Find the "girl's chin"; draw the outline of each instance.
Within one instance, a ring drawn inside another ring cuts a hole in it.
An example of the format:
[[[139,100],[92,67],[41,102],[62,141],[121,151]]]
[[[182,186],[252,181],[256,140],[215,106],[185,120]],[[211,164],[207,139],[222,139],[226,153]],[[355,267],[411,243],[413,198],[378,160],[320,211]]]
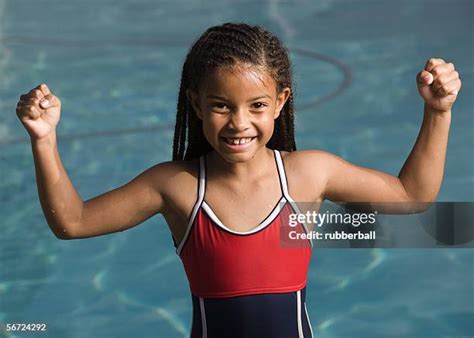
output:
[[[219,146],[218,150],[214,149],[215,152],[219,153],[220,157],[229,163],[239,163],[246,162],[254,158],[257,153],[266,147],[256,142],[254,145],[244,150],[234,151],[236,150],[230,150],[224,146]],[[251,141],[254,142],[256,141]]]

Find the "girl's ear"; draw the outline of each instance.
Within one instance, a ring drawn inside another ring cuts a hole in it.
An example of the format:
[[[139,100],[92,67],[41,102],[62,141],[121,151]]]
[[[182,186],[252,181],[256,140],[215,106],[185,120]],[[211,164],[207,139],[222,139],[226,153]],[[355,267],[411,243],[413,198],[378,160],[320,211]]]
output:
[[[280,115],[280,113],[289,97],[291,93],[291,89],[287,87],[286,87],[278,94],[277,98],[275,111],[274,118],[275,119],[277,119]]]
[[[196,114],[198,118],[202,120],[202,112],[199,105],[199,98],[198,94],[194,91],[190,89],[186,89],[186,95],[189,102],[191,103],[192,107]]]

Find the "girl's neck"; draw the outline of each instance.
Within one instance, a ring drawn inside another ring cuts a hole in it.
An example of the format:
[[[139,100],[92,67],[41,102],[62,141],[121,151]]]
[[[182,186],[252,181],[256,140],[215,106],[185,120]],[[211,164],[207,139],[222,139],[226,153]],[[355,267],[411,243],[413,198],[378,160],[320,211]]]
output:
[[[265,147],[260,149],[251,160],[244,162],[232,163],[225,160],[214,150],[213,150],[206,155],[206,160],[208,169],[220,176],[232,177],[237,179],[244,178],[248,179],[253,178],[257,178],[266,172],[267,172],[268,164],[273,164],[274,160],[274,155],[272,150]]]

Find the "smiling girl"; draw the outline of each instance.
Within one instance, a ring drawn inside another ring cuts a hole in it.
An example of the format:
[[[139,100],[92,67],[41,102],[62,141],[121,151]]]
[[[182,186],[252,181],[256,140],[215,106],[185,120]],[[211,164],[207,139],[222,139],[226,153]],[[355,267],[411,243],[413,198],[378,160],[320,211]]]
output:
[[[60,159],[56,142],[56,127],[60,118],[61,102],[44,83],[21,97],[17,107],[17,115],[30,135],[36,170],[37,185],[44,215],[52,231],[60,240],[92,237],[126,230],[159,213],[166,219],[189,281],[193,306],[191,337],[222,338],[313,337],[312,330],[306,307],[306,277],[311,255],[312,242],[289,249],[280,244],[280,230],[288,213],[294,212],[293,201],[321,202],[326,199],[338,202],[431,202],[435,200],[441,185],[451,116],[451,108],[461,87],[459,76],[452,64],[432,57],[417,75],[418,90],[425,103],[423,122],[415,145],[398,176],[354,165],[330,153],[319,150],[296,151],[294,136],[293,86],[290,60],[286,49],[277,37],[261,27],[244,24],[228,23],[210,28],[193,44],[184,62],[178,101],[172,160],[150,167],[127,184],[84,202],[69,179]],[[302,224],[297,231],[307,231]]]

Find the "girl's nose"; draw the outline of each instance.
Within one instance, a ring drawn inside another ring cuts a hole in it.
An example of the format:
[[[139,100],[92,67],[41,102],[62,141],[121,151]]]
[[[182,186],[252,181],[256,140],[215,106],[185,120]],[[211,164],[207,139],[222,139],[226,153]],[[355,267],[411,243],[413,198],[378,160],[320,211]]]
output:
[[[231,126],[237,130],[246,130],[249,124],[249,119],[248,112],[247,112],[243,109],[239,109],[231,113],[230,122],[230,126]]]

